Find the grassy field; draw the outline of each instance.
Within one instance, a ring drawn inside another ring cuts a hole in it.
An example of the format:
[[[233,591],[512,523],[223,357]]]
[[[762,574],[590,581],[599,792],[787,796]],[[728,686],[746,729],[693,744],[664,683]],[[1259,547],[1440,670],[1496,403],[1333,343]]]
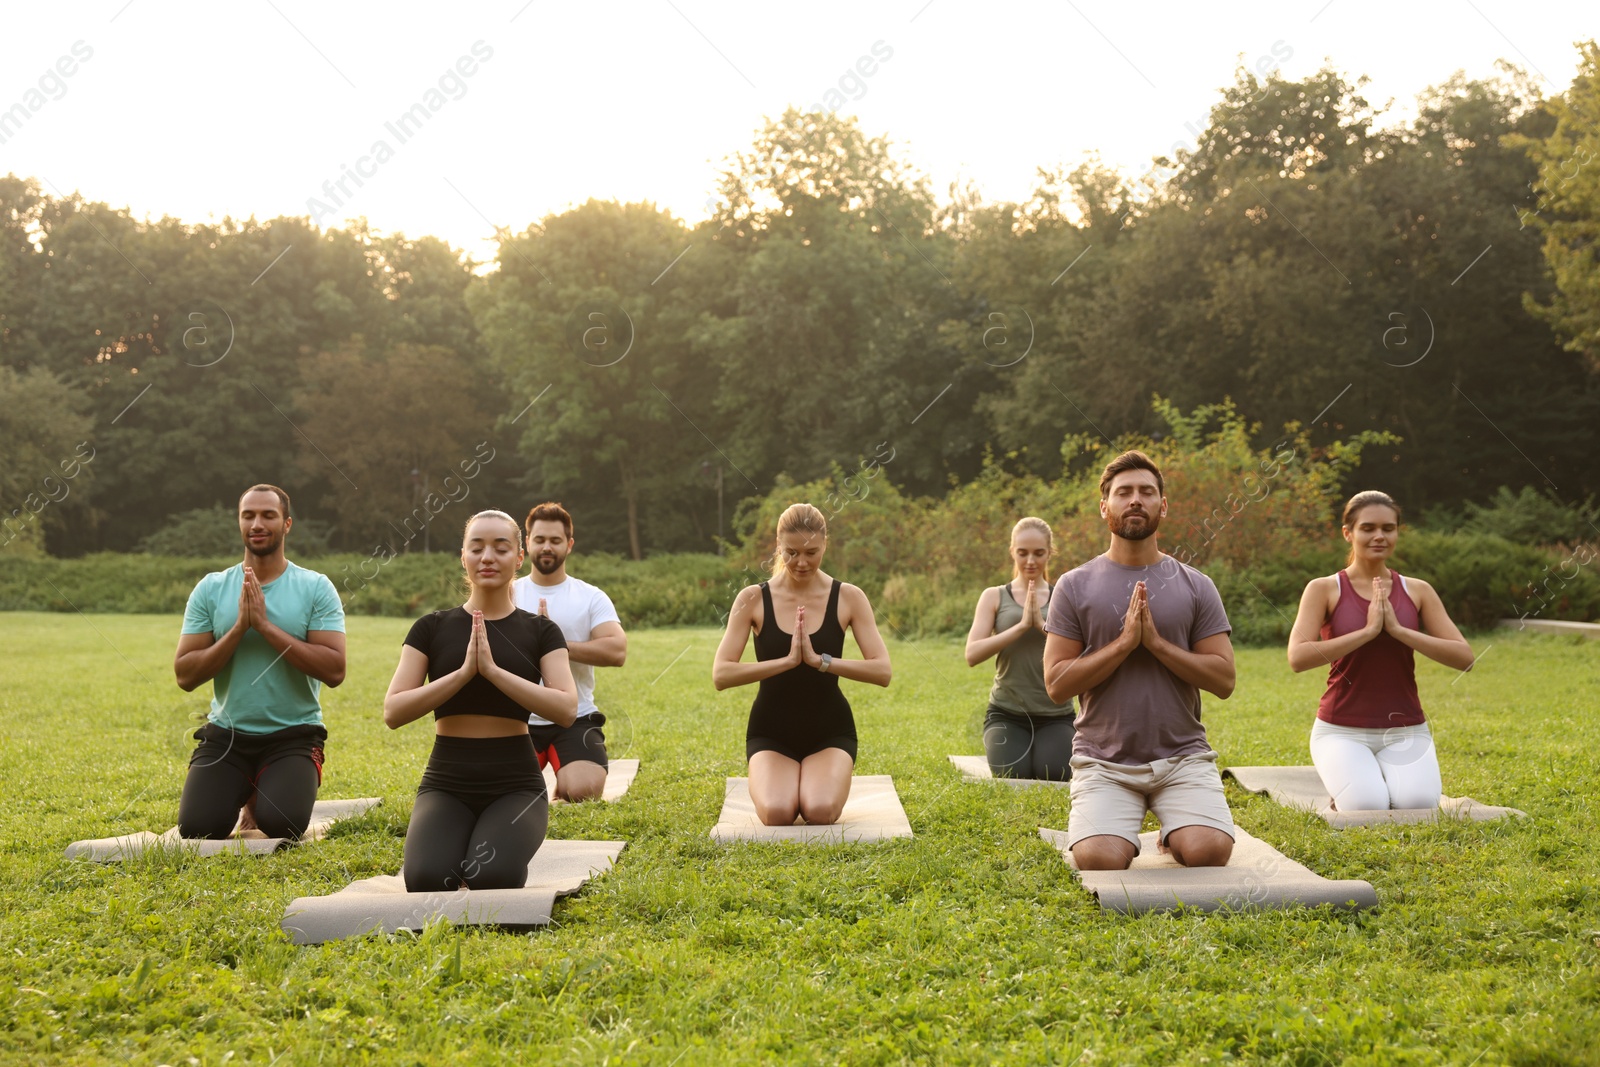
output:
[[[193,731],[210,695],[177,690],[170,669],[177,617],[0,614],[0,700],[8,733],[0,752],[0,986],[7,990],[0,1058],[25,1063],[605,1063],[1013,1063],[1571,1064],[1600,1062],[1600,847],[1593,818],[1600,756],[1600,644],[1498,633],[1473,639],[1483,662],[1468,676],[1425,663],[1418,669],[1449,792],[1531,811],[1531,820],[1337,831],[1229,786],[1238,823],[1323,875],[1372,881],[1383,904],[1375,911],[1119,917],[1101,913],[1035,828],[1067,825],[1065,792],[961,784],[945,754],[978,752],[988,669],[967,670],[953,641],[891,644],[897,678],[888,692],[847,684],[861,730],[861,773],[893,774],[917,837],[892,843],[825,847],[712,844],[725,775],[740,774],[749,690],[715,694],[708,679],[715,632],[668,629],[634,634],[628,667],[601,673],[613,755],[640,757],[641,775],[624,801],[554,811],[552,837],[626,839],[618,867],[557,907],[553,926],[529,935],[445,928],[296,949],[277,926],[287,901],[398,868],[411,798],[431,741],[427,724],[385,731],[379,707],[407,622],[353,616],[348,681],[324,699],[330,739],[323,797],[383,795],[385,804],[317,845],[262,859],[157,857],[105,866],[62,859],[69,840],[172,825]],[[1206,706],[1211,737],[1225,764],[1302,763],[1321,677],[1289,675],[1278,649],[1241,652],[1238,694]]]

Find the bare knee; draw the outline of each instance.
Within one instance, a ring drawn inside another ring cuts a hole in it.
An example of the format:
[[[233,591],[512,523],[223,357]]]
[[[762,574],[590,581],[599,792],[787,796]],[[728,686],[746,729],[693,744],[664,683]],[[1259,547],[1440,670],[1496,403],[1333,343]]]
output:
[[[1234,840],[1223,831],[1210,827],[1190,826],[1181,828],[1167,835],[1166,841],[1176,862],[1188,867],[1217,867],[1226,866],[1231,856]]]
[[[602,798],[607,778],[607,769],[587,761],[582,764],[575,764],[565,767],[558,773],[557,796],[566,802],[579,802]]]
[[[820,802],[802,803],[801,813],[807,824],[816,825],[830,825],[839,821],[844,806],[842,801]]]
[[[1082,840],[1072,847],[1073,860],[1080,871],[1100,870],[1111,871],[1127,869],[1138,852],[1135,845],[1125,839],[1110,835],[1099,835]]]
[[[799,812],[798,804],[767,804],[757,801],[755,805],[757,816],[765,826],[783,826],[792,825]]]

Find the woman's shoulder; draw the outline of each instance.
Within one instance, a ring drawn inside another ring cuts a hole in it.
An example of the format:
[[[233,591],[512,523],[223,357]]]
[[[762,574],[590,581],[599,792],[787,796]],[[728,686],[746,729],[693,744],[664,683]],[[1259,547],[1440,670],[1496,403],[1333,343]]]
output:
[[[1340,574],[1344,573],[1340,571],[1333,574],[1315,577],[1309,580],[1305,588],[1307,592],[1315,591],[1329,594],[1337,592],[1340,588]]]
[[[978,602],[978,607],[997,606],[1000,592],[1003,586],[988,586],[980,594]]]

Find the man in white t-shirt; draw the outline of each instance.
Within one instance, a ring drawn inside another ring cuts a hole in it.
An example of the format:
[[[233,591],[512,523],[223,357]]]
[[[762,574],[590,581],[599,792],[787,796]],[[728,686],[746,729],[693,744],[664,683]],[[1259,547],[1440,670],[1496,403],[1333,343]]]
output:
[[[608,764],[603,727],[606,720],[594,702],[594,666],[623,666],[628,641],[610,597],[599,588],[566,574],[565,561],[575,545],[571,515],[559,503],[547,502],[532,508],[525,521],[528,554],[534,569],[512,585],[518,608],[548,617],[558,625],[566,639],[573,677],[578,687],[579,711],[573,726],[561,727],[530,714],[530,732],[542,766],[553,766],[557,777],[556,797],[570,802],[598,798],[603,794]]]

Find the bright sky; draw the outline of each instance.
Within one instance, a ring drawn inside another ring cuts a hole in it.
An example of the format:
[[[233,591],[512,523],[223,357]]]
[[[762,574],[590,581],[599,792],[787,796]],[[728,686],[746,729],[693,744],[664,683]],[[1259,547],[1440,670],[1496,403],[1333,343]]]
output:
[[[1301,76],[1329,60],[1345,75],[1369,75],[1368,100],[1408,111],[1417,92],[1460,71],[1488,77],[1501,57],[1528,69],[1548,95],[1567,89],[1576,68],[1575,40],[1600,35],[1594,2],[1280,0],[1215,5],[1146,3],[1134,18],[1117,0],[961,3],[953,0],[794,4],[676,0],[573,4],[553,2],[328,4],[325,0],[247,0],[235,4],[99,0],[81,4],[6,4],[0,66],[0,171],[39,178],[47,191],[74,192],[149,216],[187,219],[314,214],[326,226],[364,215],[379,230],[438,235],[487,260],[495,225],[515,229],[589,198],[653,201],[692,223],[706,216],[722,158],[747,146],[764,118],[792,105],[837,104],[873,134],[887,134],[942,195],[953,180],[974,181],[988,200],[1027,198],[1039,166],[1074,165],[1090,150],[1134,176],[1198,127],[1241,57]],[[421,104],[408,127],[398,120]]]

